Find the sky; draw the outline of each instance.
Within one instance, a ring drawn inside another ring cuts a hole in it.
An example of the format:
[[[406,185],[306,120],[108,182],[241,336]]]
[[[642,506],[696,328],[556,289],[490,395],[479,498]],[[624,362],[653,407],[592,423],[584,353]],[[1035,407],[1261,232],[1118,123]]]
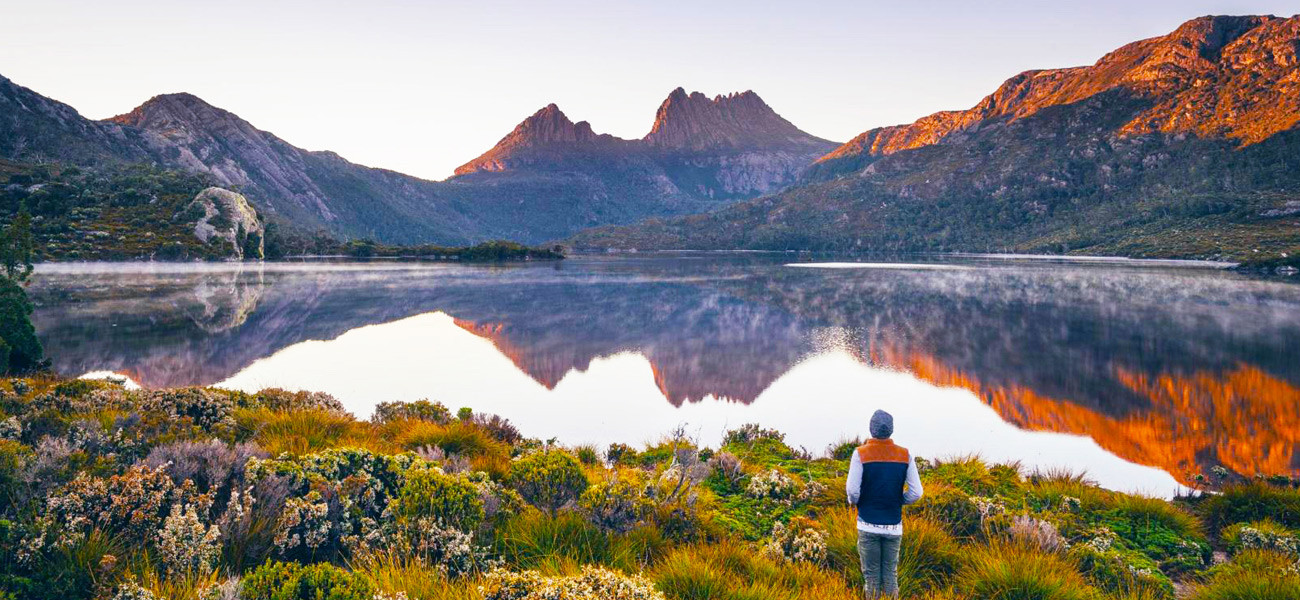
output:
[[[1296,14],[1300,1],[1230,0],[1097,0],[1077,2],[987,0],[689,1],[488,0],[466,1],[333,0],[196,2],[175,0],[0,0],[0,75],[72,106],[91,119],[125,113],[157,93],[190,92],[303,149],[336,151],[351,161],[438,180],[491,147],[521,120],[552,101],[575,121],[588,120],[597,132],[637,139],[649,131],[657,107],[674,87],[715,95],[752,89],[783,116],[811,134],[842,142],[872,127],[909,122],[936,111],[971,107],[1007,78],[1023,70],[1090,64],[1124,43],[1169,32],[1188,19],[1207,14]]]

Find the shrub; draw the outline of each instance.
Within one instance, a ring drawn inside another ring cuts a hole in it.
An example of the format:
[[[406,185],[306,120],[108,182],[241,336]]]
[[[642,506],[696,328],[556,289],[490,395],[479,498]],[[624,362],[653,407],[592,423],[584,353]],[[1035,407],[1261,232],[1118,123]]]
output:
[[[1243,484],[1224,487],[1220,493],[1204,499],[1197,507],[1203,516],[1207,527],[1212,531],[1221,531],[1230,524],[1270,520],[1289,528],[1300,528],[1300,491],[1275,487],[1259,481],[1253,481]]]
[[[1245,524],[1235,524],[1225,529],[1222,535],[1222,540],[1230,553],[1235,554],[1248,550],[1271,550],[1294,556],[1300,557],[1300,538],[1293,532],[1271,521],[1266,520],[1260,522]]]
[[[430,518],[449,527],[471,532],[484,520],[485,513],[478,487],[464,478],[445,474],[437,469],[425,469],[416,471],[408,475],[405,483],[392,501],[391,510],[395,517],[409,519]]]
[[[426,399],[422,399],[412,402],[380,402],[375,407],[371,419],[373,423],[384,424],[404,420],[421,420],[439,424],[445,424],[451,422],[451,415],[448,409],[440,402],[432,402]]]
[[[600,462],[600,459],[597,451],[594,446],[588,445],[585,445],[576,447],[575,454],[581,464],[588,466],[593,466]]]
[[[194,504],[203,515],[207,513],[210,497],[196,493],[191,482],[178,486],[160,469],[151,469],[145,466],[135,466],[125,473],[107,478],[90,477],[83,473],[58,492],[48,497],[46,505],[48,516],[63,528],[64,537],[55,544],[62,545],[73,543],[93,529],[114,533],[137,543],[147,543],[153,539],[175,504]]]
[[[627,532],[643,521],[653,511],[654,505],[646,496],[643,483],[631,472],[615,473],[612,478],[588,487],[580,497],[578,504],[584,515],[596,525],[610,531]]]
[[[980,533],[982,525],[982,519],[980,507],[974,500],[959,489],[943,486],[931,486],[916,506],[926,517],[944,525],[951,534],[960,537],[972,537]]]
[[[557,449],[549,449],[529,454],[514,461],[509,472],[509,483],[528,502],[553,514],[559,509],[577,500],[587,487],[588,482],[579,462],[568,452]]]
[[[1069,544],[1051,522],[1026,515],[1014,515],[1010,520],[1005,532],[1013,541],[1042,552],[1055,553],[1064,551]]]
[[[1210,570],[1206,583],[1196,588],[1190,596],[1191,600],[1300,600],[1300,567],[1288,557],[1272,552],[1252,550],[1242,552],[1231,561]]]
[[[194,505],[173,505],[171,512],[158,532],[157,546],[162,562],[170,574],[199,574],[211,571],[220,553],[220,532],[217,526],[213,525],[205,527],[196,513]]]
[[[847,461],[852,457],[854,453],[863,443],[859,437],[853,439],[843,440],[830,446],[827,450],[827,455],[831,458],[838,461]]]
[[[442,577],[457,577],[476,572],[491,564],[485,550],[474,544],[473,534],[448,526],[436,519],[425,517],[413,519],[384,520],[363,531],[362,539],[353,547],[354,555],[365,557],[384,552],[391,556],[404,557],[409,560],[417,560],[434,567]]]
[[[1119,550],[1113,546],[1113,538],[1095,537],[1069,548],[1069,556],[1089,582],[1102,589],[1115,594],[1137,595],[1149,598],[1173,598],[1174,589],[1170,580],[1160,573],[1154,562],[1140,553]]]
[[[252,405],[278,412],[285,412],[311,410],[331,412],[343,414],[347,413],[345,407],[333,396],[324,392],[290,391],[278,388],[268,388],[262,390],[252,397]],[[388,403],[380,403],[381,406]]]
[[[801,517],[794,517],[788,524],[777,521],[774,525],[768,540],[762,547],[762,552],[770,558],[795,562],[806,562],[814,564],[823,564],[827,556],[827,533],[817,527],[816,523]]]
[[[638,454],[636,450],[627,445],[619,443],[611,443],[607,449],[606,454],[606,460],[612,465],[633,465],[638,463]]]
[[[975,598],[998,600],[1093,600],[1096,594],[1068,560],[1056,555],[1038,553],[1014,546],[997,544],[974,552],[957,576],[957,587]]]
[[[346,571],[324,562],[305,566],[296,563],[268,562],[243,578],[241,596],[245,600],[372,600],[375,592],[374,584],[366,576]]]
[[[761,440],[773,440],[779,442],[784,443],[785,435],[777,430],[763,428],[759,425],[754,423],[748,423],[736,429],[727,431],[724,435],[722,446],[747,444]]]
[[[231,446],[215,439],[203,441],[180,441],[156,447],[140,462],[150,468],[163,470],[178,485],[187,480],[192,481],[200,493],[213,493],[216,506],[224,506],[232,491],[243,484],[246,463],[253,457],[264,458],[265,454],[255,444],[245,443]]]
[[[583,567],[577,576],[545,577],[532,570],[519,573],[502,570],[493,571],[486,576],[480,590],[485,600],[664,600],[664,595],[657,590],[652,582],[639,575],[628,576],[602,567]]]
[[[796,492],[796,484],[792,478],[776,469],[770,469],[752,477],[745,490],[746,496],[757,499],[773,499],[779,501],[790,501]]]
[[[219,425],[230,426],[234,424],[233,416],[234,406],[233,401],[227,396],[199,388],[181,388],[177,389],[140,392],[139,405],[144,410],[163,414],[173,419],[188,419],[198,426],[206,430],[210,430]]]

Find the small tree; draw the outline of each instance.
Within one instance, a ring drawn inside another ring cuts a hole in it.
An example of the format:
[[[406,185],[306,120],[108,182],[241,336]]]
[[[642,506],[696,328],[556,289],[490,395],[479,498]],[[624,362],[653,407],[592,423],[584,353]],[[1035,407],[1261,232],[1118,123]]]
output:
[[[0,235],[0,265],[4,271],[0,281],[0,371],[8,373],[22,373],[44,368],[43,349],[37,337],[31,319],[34,308],[22,286],[30,276],[34,268],[32,262],[34,252],[31,229],[31,218],[24,206]]]
[[[19,284],[26,282],[33,270],[34,244],[31,229],[31,217],[25,207],[21,207],[18,213],[7,227],[0,234],[0,263],[3,267],[5,276],[10,280]]]
[[[548,449],[521,458],[512,464],[509,475],[509,483],[527,501],[553,515],[561,508],[577,500],[587,487],[588,482],[579,462],[572,454],[560,449]]]

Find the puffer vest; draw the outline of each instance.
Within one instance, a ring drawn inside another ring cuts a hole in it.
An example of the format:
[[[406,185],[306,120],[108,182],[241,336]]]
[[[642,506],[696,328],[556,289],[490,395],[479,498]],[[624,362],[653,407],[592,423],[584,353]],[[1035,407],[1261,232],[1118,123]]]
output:
[[[910,461],[910,454],[907,449],[897,445],[891,440],[872,439],[856,449],[862,465],[862,475],[857,506],[858,516],[862,522],[879,525],[895,525],[902,522],[903,493]]]

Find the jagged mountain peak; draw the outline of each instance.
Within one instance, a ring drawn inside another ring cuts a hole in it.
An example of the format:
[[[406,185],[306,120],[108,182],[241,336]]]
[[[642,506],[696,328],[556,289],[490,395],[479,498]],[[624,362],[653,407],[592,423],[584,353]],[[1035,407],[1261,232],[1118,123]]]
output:
[[[678,87],[671,92],[658,109],[651,130],[642,140],[658,148],[693,150],[728,148],[744,149],[783,146],[805,147],[829,143],[804,132],[779,115],[752,90],[709,97],[698,91],[687,93],[684,88]]]
[[[573,122],[555,103],[550,103],[521,122],[490,150],[455,170],[456,176],[482,171],[501,171],[522,160],[521,153],[534,153],[549,148],[561,148],[604,141],[615,141],[612,136],[596,134],[588,121]]]

